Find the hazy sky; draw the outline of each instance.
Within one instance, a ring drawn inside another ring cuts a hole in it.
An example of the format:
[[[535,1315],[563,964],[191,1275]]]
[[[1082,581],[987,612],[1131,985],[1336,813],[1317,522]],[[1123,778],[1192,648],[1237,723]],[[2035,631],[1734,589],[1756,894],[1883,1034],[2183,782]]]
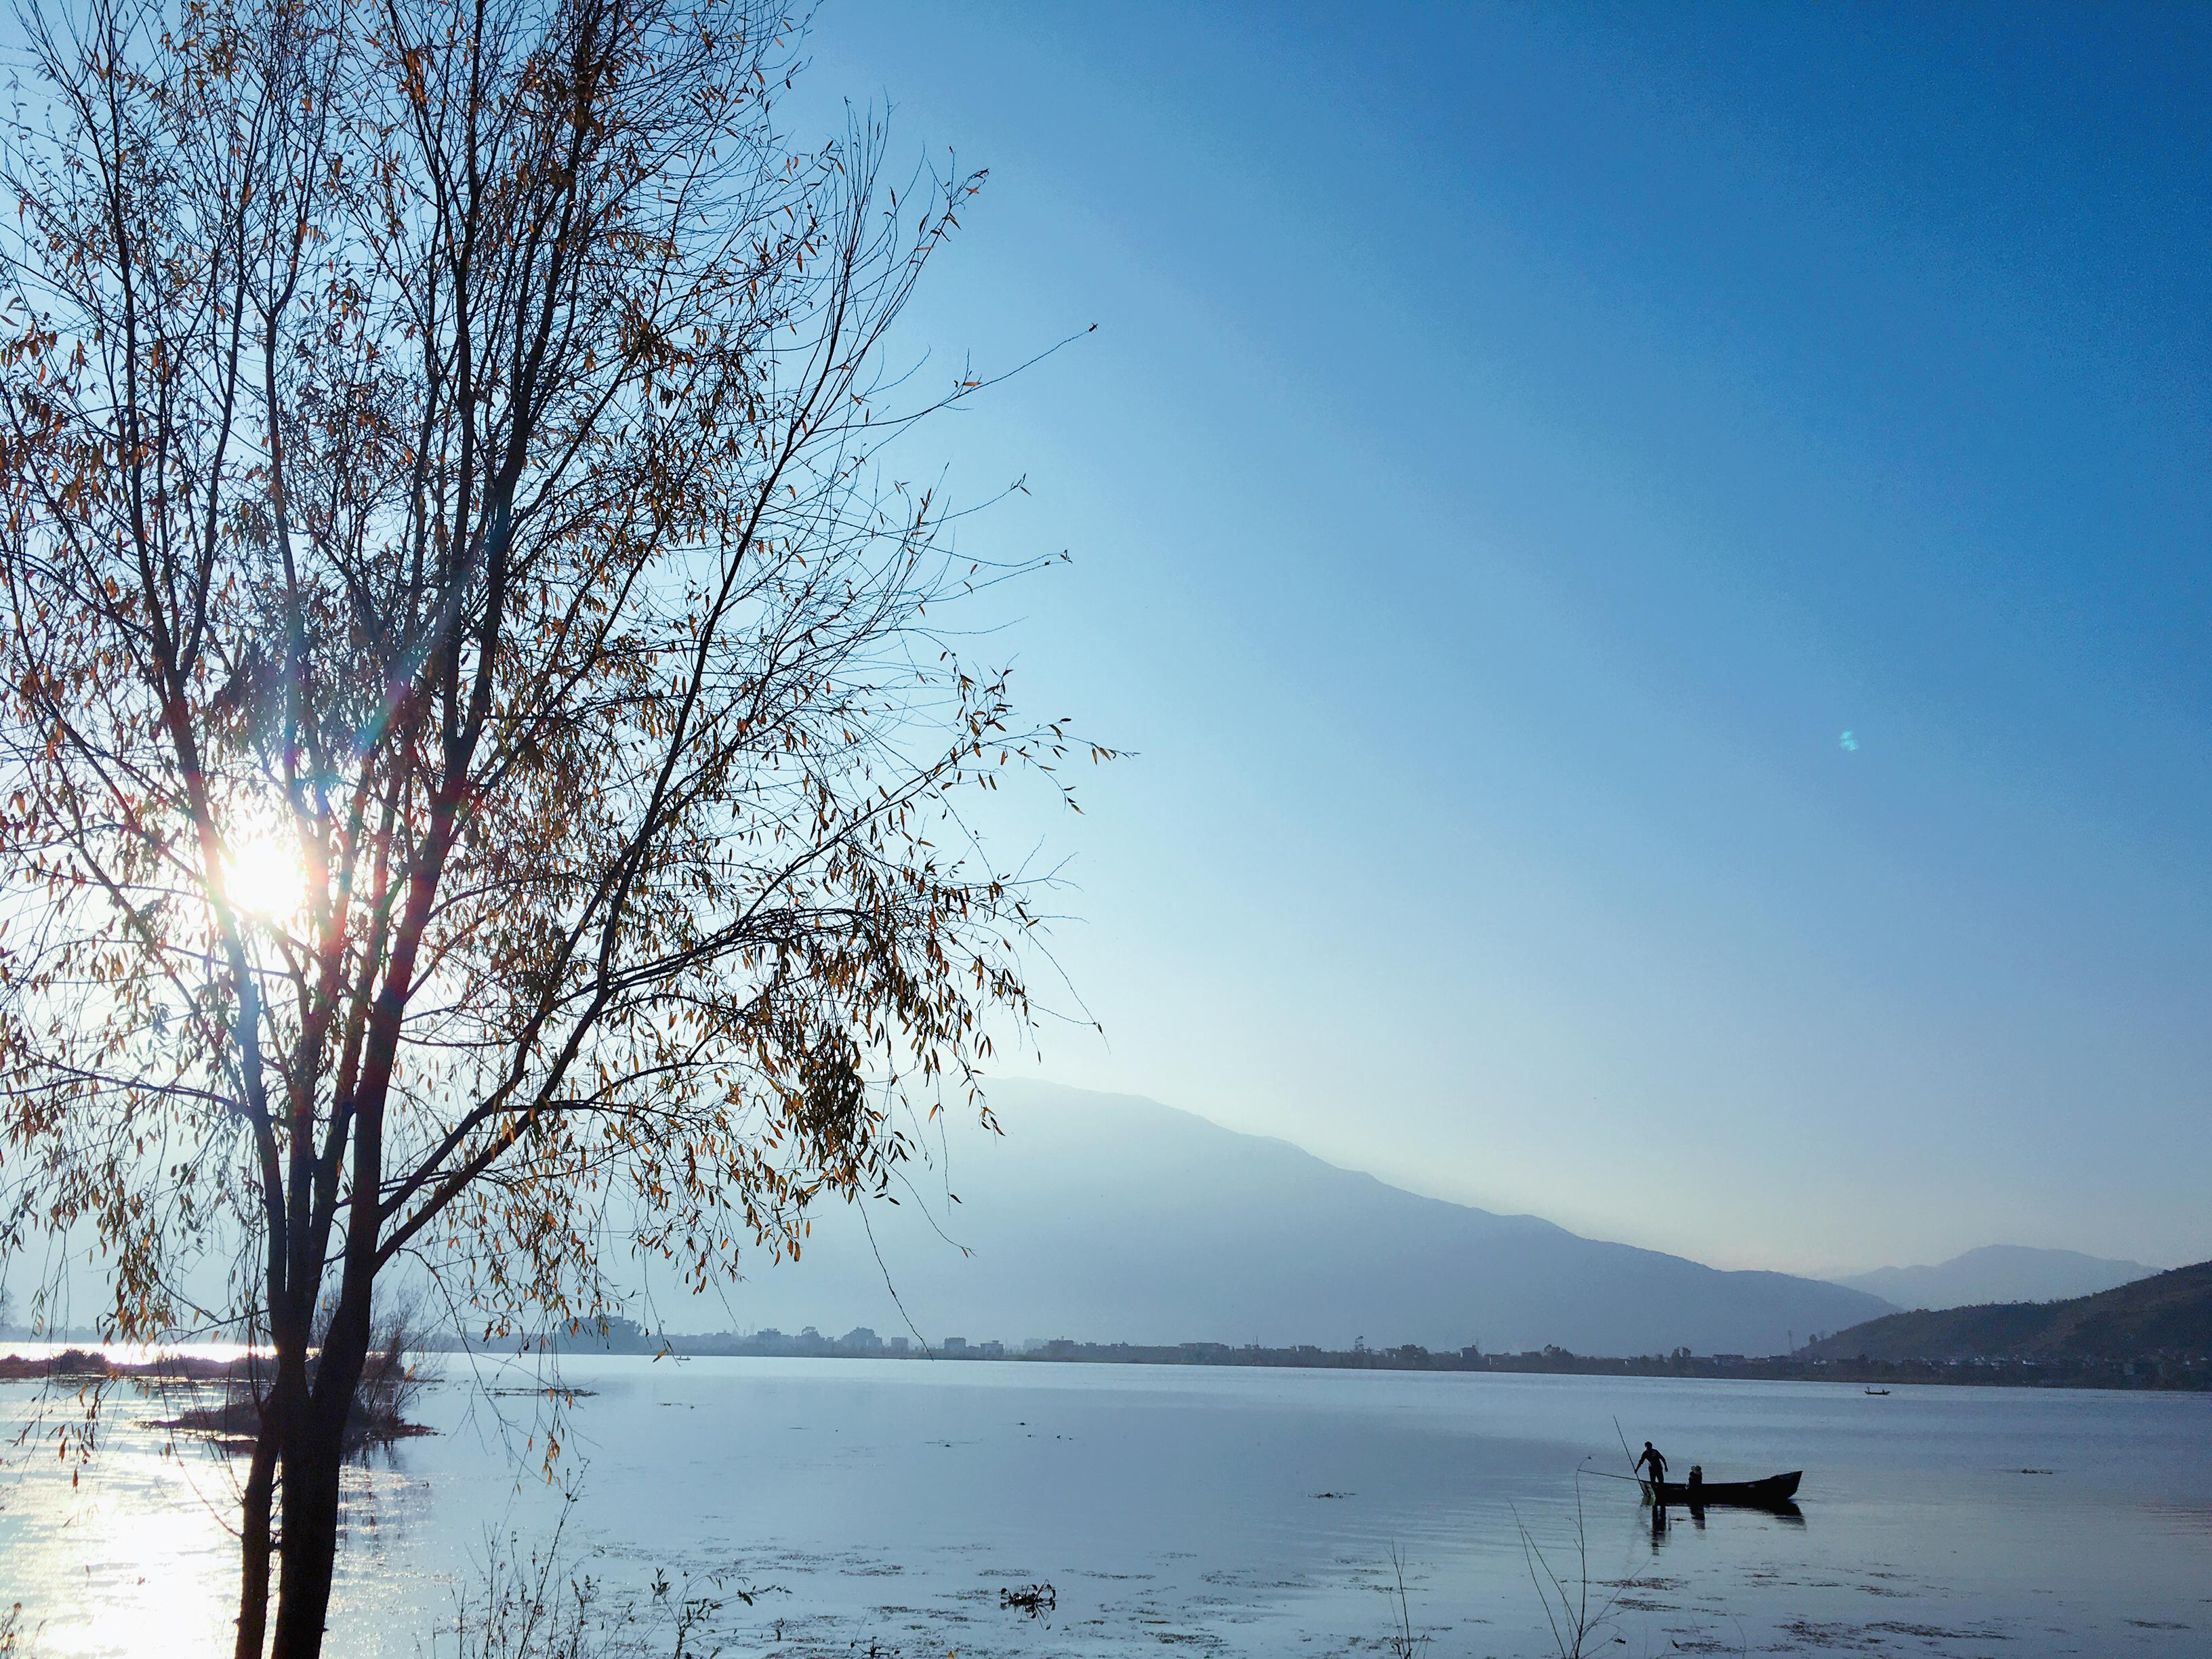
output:
[[[969,494],[1025,471],[1034,495],[969,532],[977,551],[1069,548],[1073,568],[1025,592],[1010,640],[1040,709],[1140,755],[1086,781],[1087,817],[1052,827],[1076,881],[1059,955],[1107,1036],[1049,1035],[1045,1075],[1146,1094],[1425,1190],[1723,1263],[1839,1270],[2020,1241],[2172,1262],[2212,1255],[2211,581],[2212,349],[2212,11],[2195,8],[930,6],[831,0],[803,100],[890,98],[903,145],[950,147],[994,179],[915,315],[927,337],[994,368],[1094,321],[1099,331],[934,435]]]

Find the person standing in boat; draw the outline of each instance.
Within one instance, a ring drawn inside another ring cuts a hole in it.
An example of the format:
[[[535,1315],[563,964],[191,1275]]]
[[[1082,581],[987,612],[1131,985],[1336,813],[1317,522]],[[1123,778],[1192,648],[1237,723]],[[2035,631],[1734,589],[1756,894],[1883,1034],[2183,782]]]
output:
[[[1648,1467],[1650,1478],[1656,1492],[1657,1488],[1664,1480],[1667,1461],[1663,1455],[1648,1439],[1634,1467],[1640,1474]]]

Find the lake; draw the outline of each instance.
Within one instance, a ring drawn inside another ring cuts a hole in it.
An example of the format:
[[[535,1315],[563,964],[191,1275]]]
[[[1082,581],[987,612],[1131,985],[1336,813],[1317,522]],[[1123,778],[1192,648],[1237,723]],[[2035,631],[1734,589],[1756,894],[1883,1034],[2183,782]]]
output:
[[[351,1656],[453,1653],[453,1610],[506,1538],[542,1548],[565,1504],[538,1474],[549,1426],[562,1436],[559,1473],[580,1494],[568,1508],[563,1562],[659,1620],[687,1595],[720,1601],[686,1651],[800,1656],[1381,1653],[1400,1613],[1393,1553],[1402,1565],[1406,1613],[1432,1658],[1555,1653],[1521,1540],[1524,1527],[1557,1573],[1610,1604],[1601,1650],[2035,1656],[2212,1653],[2212,1396],[1902,1387],[1885,1399],[1844,1385],[998,1363],[569,1358],[562,1380],[586,1394],[551,1425],[528,1371],[441,1357],[444,1378],[414,1413],[438,1430],[354,1474],[331,1652]],[[226,1651],[234,1576],[227,1466],[148,1425],[161,1408],[126,1389],[112,1400],[95,1459],[75,1474],[33,1431],[0,1476],[0,1603],[20,1599],[33,1653],[59,1656]],[[1801,1516],[1675,1512],[1656,1534],[1632,1486],[1577,1470],[1621,1471],[1614,1424],[1720,1480],[1802,1468]],[[1055,1600],[1041,1618],[1001,1604],[1001,1591],[1048,1583]],[[41,1391],[5,1384],[0,1407],[20,1431]]]

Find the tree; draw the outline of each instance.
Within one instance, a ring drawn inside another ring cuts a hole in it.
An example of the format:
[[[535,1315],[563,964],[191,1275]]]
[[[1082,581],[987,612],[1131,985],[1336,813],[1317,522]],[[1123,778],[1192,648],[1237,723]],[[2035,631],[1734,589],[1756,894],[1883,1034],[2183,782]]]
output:
[[[703,1285],[751,1249],[796,1249],[811,1200],[879,1191],[909,1151],[912,1115],[966,1097],[995,1030],[1024,1030],[1033,886],[985,856],[957,803],[1025,763],[1048,774],[1071,747],[1060,726],[1019,722],[1003,674],[970,665],[927,611],[1008,572],[959,562],[939,495],[890,476],[884,447],[978,384],[965,373],[932,395],[884,367],[885,335],[981,175],[884,181],[879,128],[795,149],[769,113],[792,61],[786,21],[748,0],[195,0],[173,18],[146,0],[95,0],[64,25],[33,9],[26,27],[47,100],[11,129],[5,164],[20,217],[3,250],[0,703],[0,1250],[70,1229],[108,1252],[117,1337],[219,1325],[274,1351],[243,1489],[240,1656],[318,1653],[332,1577],[343,1425],[365,1367],[379,1280],[415,1261],[489,1333],[599,1314],[617,1249],[665,1260]],[[233,1261],[223,1298],[198,1295],[194,1262]]]

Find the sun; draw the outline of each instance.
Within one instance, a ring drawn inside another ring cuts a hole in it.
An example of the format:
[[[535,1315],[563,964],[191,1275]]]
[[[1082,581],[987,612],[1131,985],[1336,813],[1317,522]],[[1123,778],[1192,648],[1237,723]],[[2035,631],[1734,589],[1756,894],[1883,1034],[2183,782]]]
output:
[[[232,903],[241,912],[266,921],[282,920],[295,913],[305,897],[304,874],[295,848],[274,836],[254,836],[234,843],[225,862],[226,884]]]

